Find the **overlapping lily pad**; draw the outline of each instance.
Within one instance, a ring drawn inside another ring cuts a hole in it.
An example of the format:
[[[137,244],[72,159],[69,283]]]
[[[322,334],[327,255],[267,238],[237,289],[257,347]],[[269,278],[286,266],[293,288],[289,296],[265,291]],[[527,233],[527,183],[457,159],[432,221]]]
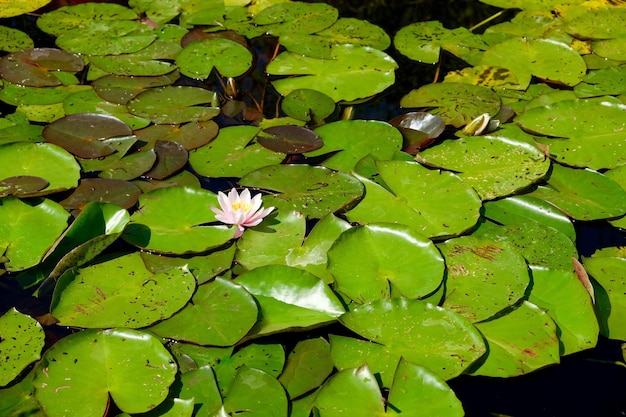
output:
[[[84,66],[82,59],[77,55],[57,49],[51,48],[38,48],[27,50],[14,52],[4,56],[0,60],[0,74],[3,79],[13,83],[26,86],[39,87],[58,86],[62,84],[61,80],[53,74],[57,71],[77,72],[82,70]]]
[[[44,345],[44,334],[43,329],[37,321],[29,316],[21,313],[13,308],[0,316],[0,353],[4,359],[0,365],[0,386],[4,387],[22,372],[28,365],[41,357],[41,351]]]
[[[197,87],[175,86],[169,86],[149,90],[142,93],[137,96],[130,101],[127,106],[129,111],[137,116],[144,117],[157,124],[178,124],[193,121],[204,121],[209,120],[219,114],[219,108],[214,106],[217,99],[216,93]]]
[[[182,74],[198,79],[208,78],[214,67],[222,76],[229,77],[237,77],[245,73],[250,67],[252,63],[253,57],[249,50],[240,44],[231,40],[225,39],[216,38],[197,41],[185,47],[176,58],[176,63]]]

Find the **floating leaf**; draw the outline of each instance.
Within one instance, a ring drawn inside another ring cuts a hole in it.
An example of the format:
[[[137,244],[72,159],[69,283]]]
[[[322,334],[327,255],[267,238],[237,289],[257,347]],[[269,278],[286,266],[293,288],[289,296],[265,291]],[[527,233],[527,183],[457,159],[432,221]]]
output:
[[[164,253],[175,253],[179,254],[203,252],[224,244],[234,236],[236,228],[230,228],[224,225],[209,226],[205,223],[216,222],[215,215],[208,207],[219,207],[216,195],[206,190],[183,187],[172,187],[152,191],[143,195],[140,200],[140,209],[131,216],[131,220],[122,237],[130,243],[143,248]]]
[[[99,158],[113,153],[115,149],[108,145],[102,140],[118,136],[128,136],[132,134],[132,130],[122,121],[112,116],[92,113],[81,113],[67,116],[60,119],[46,126],[43,132],[44,137],[48,141],[64,148],[74,154],[82,158]]]
[[[374,376],[366,363],[359,367],[342,370],[327,381],[320,390],[315,399],[315,409],[320,417],[338,417],[348,415],[358,416],[385,417],[384,405],[379,387]]]
[[[404,151],[413,155],[433,142],[445,129],[445,123],[443,119],[426,112],[408,112],[392,119],[389,123],[397,128],[402,134],[404,138],[403,147]]]
[[[252,65],[253,57],[249,50],[245,47],[238,43],[227,39],[214,38],[212,39],[206,39],[194,42],[186,46],[179,54],[176,59],[176,63],[179,68],[181,73],[195,79],[207,79],[214,67],[223,77],[237,77],[243,75]]]
[[[338,10],[328,4],[320,3],[287,2],[273,5],[264,9],[254,17],[254,23],[261,26],[270,34],[277,36],[284,34],[306,34],[318,32],[331,26],[338,19]]]
[[[333,113],[336,107],[334,100],[328,96],[320,92],[313,89],[297,89],[287,94],[281,104],[281,109],[289,116],[304,121],[314,121],[318,123],[322,121]]]
[[[471,51],[471,49],[487,49],[487,44],[477,35],[472,33],[465,28],[446,29],[439,21],[416,22],[400,29],[396,34],[394,38],[394,45],[400,53],[413,60],[430,64],[438,62],[440,58],[441,49],[447,50],[462,58],[466,57]]]
[[[266,196],[265,205],[276,207],[280,210],[299,211],[313,218],[321,218],[328,214],[344,209],[359,199],[363,191],[363,187],[357,178],[347,173],[335,172],[323,167],[316,167],[304,165],[275,165],[258,169],[247,174],[241,179],[240,184],[244,186],[262,188],[275,191],[280,194]]]
[[[256,336],[270,334],[292,328],[300,328],[304,329],[335,321],[345,310],[342,304],[332,290],[319,278],[303,270],[280,265],[269,265],[246,272],[237,277],[235,282],[241,285],[254,296],[260,306],[260,318],[250,334]]]
[[[245,336],[257,320],[257,307],[252,296],[239,285],[227,280],[218,277],[214,281],[199,285],[189,304],[174,316],[151,327],[151,331],[163,337],[181,341],[188,341],[196,344],[218,346],[232,346]]]
[[[426,237],[403,225],[369,223],[364,226],[353,227],[340,235],[328,252],[328,269],[334,278],[336,289],[356,302],[361,304],[380,299],[387,299],[397,292],[400,295],[411,299],[424,297],[436,290],[442,282],[445,266],[441,255],[433,243]]]
[[[549,365],[553,365],[560,362],[558,339],[556,333],[556,326],[548,314],[531,303],[524,301],[520,306],[509,313],[492,320],[475,324],[485,338],[489,353],[486,358],[472,374],[495,377],[510,377],[526,374]]]
[[[489,318],[518,302],[523,297],[530,282],[530,278],[525,260],[513,245],[505,241],[496,241],[477,238],[473,236],[463,236],[458,238],[448,240],[438,245],[445,259],[448,273],[446,279],[446,296],[442,306],[447,309],[455,312],[473,322],[478,322]]]
[[[605,337],[622,340],[626,338],[626,332],[623,325],[626,314],[626,301],[623,295],[626,287],[626,257],[614,250],[617,248],[605,248],[597,251],[590,257],[583,258],[583,263],[585,268],[595,281],[594,286],[596,297],[596,310],[600,327],[600,333]]]
[[[341,321],[346,327],[374,343],[362,342],[357,345],[345,345],[338,349],[334,347],[334,336],[331,340],[331,353],[336,366],[341,369],[359,366],[367,362],[374,372],[380,372],[384,387],[389,387],[395,367],[401,357],[411,362],[421,364],[447,380],[458,375],[486,351],[481,334],[467,320],[455,313],[419,300],[409,300],[396,298],[391,300],[380,300],[360,306],[346,313],[341,317]],[[370,356],[368,346],[373,347],[374,352],[381,348],[380,357]],[[381,368],[381,360],[393,364],[390,369]]]
[[[93,81],[92,85],[96,93],[102,98],[107,101],[118,104],[125,104],[130,100],[143,91],[149,88],[160,87],[171,85],[178,79],[180,75],[177,70],[164,75],[148,77],[143,77],[139,76],[131,77],[111,74],[97,79]]]
[[[216,101],[217,97],[215,93],[198,87],[176,86],[169,86],[147,90],[140,94],[130,101],[127,106],[129,111],[137,116],[144,117],[157,124],[178,124],[191,121],[204,121],[209,120],[219,114],[219,108],[204,105],[210,104]]]
[[[6,55],[0,59],[0,74],[4,80],[20,85],[36,87],[58,86],[63,83],[54,75],[54,71],[62,71],[77,72],[82,70],[84,66],[82,59],[77,55],[53,48],[36,48],[28,50],[13,52]]]
[[[135,12],[128,8],[118,4],[100,3],[94,3],[90,2],[74,5],[61,7],[53,11],[43,14],[37,21],[37,26],[46,33],[56,36],[58,36],[68,30],[77,29],[83,26],[98,22],[123,21],[131,21],[140,18]]]
[[[130,182],[121,180],[100,178],[86,178],[81,180],[79,185],[70,195],[59,203],[67,209],[79,209],[91,202],[111,203],[129,209],[135,205],[142,192],[137,186]]]
[[[168,177],[181,170],[186,164],[188,160],[188,151],[181,145],[174,141],[166,141],[158,140],[154,145],[154,151],[156,154],[156,164],[148,171],[144,173],[145,177],[161,180]]]
[[[56,42],[57,46],[67,51],[80,54],[99,55],[117,55],[136,52],[145,48],[149,45],[154,42],[157,37],[155,33],[147,26],[138,21],[115,20],[105,22],[95,23],[77,28],[67,29],[57,37]]]
[[[328,168],[348,172],[352,171],[360,160],[370,154],[375,157],[384,160],[392,158],[395,152],[402,148],[402,138],[398,131],[387,123],[379,121],[349,120],[343,120],[326,124],[315,129],[315,133],[319,135],[323,142],[323,146],[317,150],[306,153],[307,158],[327,154],[332,155],[321,163]]]
[[[2,3],[2,7],[0,10],[0,18],[7,18],[17,16],[35,11],[40,8],[48,4],[52,0],[19,0],[15,1],[11,1],[11,3],[5,2]]]
[[[186,372],[181,375],[181,391],[179,395],[182,398],[191,400],[192,407],[192,412],[195,410],[196,415],[213,415],[222,407],[222,400],[212,367],[209,364]]]
[[[333,45],[331,49],[331,59],[321,59],[309,57],[289,52],[284,52],[270,62],[266,69],[267,73],[271,75],[294,75],[296,76],[273,81],[274,87],[284,96],[298,89],[315,87],[314,89],[330,97],[337,102],[342,100],[350,101],[371,96],[382,91],[394,83],[395,78],[394,71],[398,66],[393,59],[383,52],[369,47],[360,47],[349,45]]]
[[[533,285],[528,300],[547,312],[557,325],[560,345],[560,355],[566,355],[592,348],[596,345],[599,329],[598,320],[595,314],[592,300],[587,291],[573,272],[546,269],[542,268],[532,268]]]
[[[297,343],[289,355],[284,369],[279,378],[279,380],[287,391],[291,399],[297,398],[310,391],[320,386],[333,371],[333,365],[330,355],[330,346],[326,339],[320,338],[302,340]]]
[[[32,49],[34,47],[34,43],[32,39],[25,33],[17,29],[11,28],[4,26],[0,26],[0,50],[8,52],[14,52],[22,50]]]
[[[626,30],[623,23],[626,18],[626,10],[618,7],[606,7],[587,10],[586,12],[581,14],[566,24],[566,30],[570,33],[579,38],[590,39],[608,39],[626,35]]]
[[[555,206],[570,218],[578,220],[595,220],[622,216],[626,211],[626,191],[612,180],[598,172],[590,170],[573,169],[554,164],[548,181],[548,185],[539,187],[529,195],[546,201]]]
[[[189,158],[190,165],[198,174],[209,177],[240,177],[257,168],[280,163],[284,159],[284,155],[266,149],[254,141],[260,129],[253,126],[231,126],[220,129],[216,138],[208,144],[190,153]]]
[[[20,176],[9,177],[0,181],[0,197],[11,196],[16,196],[32,194],[40,191],[48,186],[49,182],[43,178],[35,176],[28,176],[22,175]]]
[[[47,199],[43,199],[39,201],[27,203],[15,197],[5,197],[0,199],[0,249],[5,257],[4,268],[8,271],[20,271],[36,265],[40,262],[46,252],[67,226],[67,220],[69,215],[59,204]]]
[[[384,161],[376,164],[380,173],[381,178],[391,191],[370,180],[361,178],[366,190],[364,199],[353,209],[346,213],[349,220],[362,223],[383,222],[404,224],[429,237],[442,237],[460,234],[475,225],[479,217],[480,199],[472,187],[464,182],[456,175],[443,171],[430,170],[416,163],[401,161]],[[440,190],[435,195],[431,192],[435,189]]]
[[[458,127],[464,126],[480,115],[486,113],[493,115],[497,114],[501,106],[499,96],[489,88],[467,84],[444,82],[446,83],[428,84],[410,92],[401,99],[400,106],[406,108],[435,107],[429,112],[440,117],[448,124]],[[468,101],[466,97],[474,97]]]
[[[31,363],[37,360],[41,357],[41,351],[44,346],[44,334],[43,329],[37,321],[29,316],[21,313],[14,308],[12,308],[0,316],[0,354],[4,360],[0,363],[0,386],[5,386],[15,378]]]
[[[247,413],[272,417],[288,417],[288,402],[286,394],[281,384],[273,377],[262,370],[246,367],[242,367],[238,372],[229,388],[228,394],[224,400],[224,410],[231,415],[235,415],[243,413]]]
[[[420,152],[416,159],[425,164],[456,171],[460,177],[474,187],[482,199],[492,199],[505,196],[529,186],[546,175],[550,167],[550,162],[545,156],[534,144],[531,137],[518,128],[503,128],[489,135],[446,140],[436,146]]]
[[[522,89],[528,87],[532,75],[548,81],[570,86],[578,84],[586,73],[586,66],[581,56],[568,45],[564,43],[550,39],[535,39],[529,40],[522,37],[515,37],[497,44],[486,50],[480,59],[479,64],[504,67],[512,71],[515,75]],[[513,55],[511,51],[517,51]]]
[[[182,125],[152,125],[146,128],[134,132],[138,139],[150,145],[155,143],[159,140],[164,141],[173,141],[178,143],[188,150],[196,149],[211,142],[218,134],[219,127],[214,121],[210,120],[211,121],[186,123]]]
[[[83,417],[102,416],[108,407],[110,395],[118,408],[127,413],[138,413],[147,411],[155,407],[167,397],[169,387],[174,379],[178,367],[159,339],[147,333],[129,329],[110,329],[108,330],[89,330],[72,334],[60,340],[46,352],[36,371],[33,383],[35,390],[35,397],[47,416],[54,417],[66,415],[67,410],[80,410]]]
[[[303,127],[290,125],[284,125],[280,126],[273,126],[265,129],[257,135],[257,142],[264,147],[273,151],[288,154],[296,154],[313,151],[323,146],[323,142],[317,134],[309,129]]]

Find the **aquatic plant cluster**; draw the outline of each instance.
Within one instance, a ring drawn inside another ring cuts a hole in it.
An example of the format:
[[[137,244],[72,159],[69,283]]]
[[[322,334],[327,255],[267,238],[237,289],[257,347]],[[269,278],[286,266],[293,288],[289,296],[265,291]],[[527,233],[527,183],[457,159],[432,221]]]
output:
[[[593,348],[600,337],[626,341],[626,250],[608,246],[582,258],[577,251],[575,222],[603,222],[619,231],[626,226],[626,7],[616,0],[483,0],[504,10],[476,27],[449,29],[437,21],[415,22],[390,35],[366,20],[343,17],[329,4],[276,0],[132,0],[127,4],[89,3],[37,10],[49,3],[19,0],[0,6],[4,24],[37,15],[36,26],[51,43],[40,47],[18,27],[0,26],[0,98],[6,111],[0,119],[0,314],[0,414],[4,416],[235,416],[462,416],[465,409],[447,382],[463,375],[509,378],[558,364],[563,356]],[[402,54],[411,65],[436,68],[436,78],[408,88],[399,102],[403,113],[389,121],[354,119],[354,111],[395,88],[397,64],[390,51]],[[465,64],[461,68],[443,69],[452,55]]]

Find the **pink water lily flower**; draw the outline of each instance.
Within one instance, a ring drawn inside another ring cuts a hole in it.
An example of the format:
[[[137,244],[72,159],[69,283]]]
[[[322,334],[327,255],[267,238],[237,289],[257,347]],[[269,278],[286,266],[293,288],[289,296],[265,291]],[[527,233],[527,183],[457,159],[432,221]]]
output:
[[[216,219],[222,223],[236,225],[238,229],[234,237],[237,238],[241,236],[246,227],[252,227],[260,224],[262,220],[274,210],[274,207],[270,207],[261,209],[262,203],[261,194],[257,194],[252,199],[249,189],[244,189],[240,195],[234,187],[227,195],[222,192],[218,192],[218,200],[221,210],[215,207],[209,207],[216,215]]]

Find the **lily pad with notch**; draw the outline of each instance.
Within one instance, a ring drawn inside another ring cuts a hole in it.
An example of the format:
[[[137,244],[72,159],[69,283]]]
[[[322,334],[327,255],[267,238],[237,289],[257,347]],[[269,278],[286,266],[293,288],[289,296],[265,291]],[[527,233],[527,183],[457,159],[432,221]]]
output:
[[[181,73],[195,79],[207,79],[214,67],[223,77],[237,77],[242,75],[251,68],[253,57],[251,52],[244,46],[237,42],[228,39],[218,38],[200,40],[192,43],[183,48],[176,59],[176,65],[180,68]]]
[[[311,121],[317,124],[322,122],[335,111],[336,105],[333,99],[322,93],[313,89],[297,89],[289,93],[284,99],[281,104],[281,108],[287,115],[296,119],[308,122]]]
[[[152,125],[141,130],[135,131],[135,134],[140,141],[145,142],[146,145],[142,145],[142,149],[152,146],[157,140],[166,141],[173,141],[178,143],[188,150],[199,148],[211,142],[217,135],[219,131],[219,126],[213,120],[187,123],[180,125]]]
[[[305,127],[290,125],[283,125],[270,127],[263,130],[258,134],[256,140],[262,146],[272,151],[287,154],[299,154],[313,151],[322,147],[323,145],[322,139],[313,131]]]
[[[182,169],[186,164],[188,160],[188,151],[180,144],[174,141],[165,141],[157,140],[153,148],[156,155],[156,164],[148,171],[144,173],[144,176],[153,179],[162,180],[174,174]]]
[[[165,75],[145,76],[135,76],[131,77],[127,76],[111,74],[97,79],[92,82],[93,88],[100,97],[107,101],[118,104],[125,104],[140,93],[149,88],[168,86],[174,83],[180,76],[179,71],[173,71]]]
[[[80,181],[79,186],[66,198],[59,203],[68,210],[80,209],[90,202],[99,202],[115,204],[121,207],[128,209],[134,206],[141,194],[141,190],[135,185],[129,181],[101,178],[85,178]]]
[[[168,86],[146,90],[128,102],[127,107],[130,112],[140,117],[144,117],[156,124],[178,124],[193,121],[207,121],[218,115],[220,111],[218,107],[212,107],[217,101],[217,93],[196,87],[182,86]]]

